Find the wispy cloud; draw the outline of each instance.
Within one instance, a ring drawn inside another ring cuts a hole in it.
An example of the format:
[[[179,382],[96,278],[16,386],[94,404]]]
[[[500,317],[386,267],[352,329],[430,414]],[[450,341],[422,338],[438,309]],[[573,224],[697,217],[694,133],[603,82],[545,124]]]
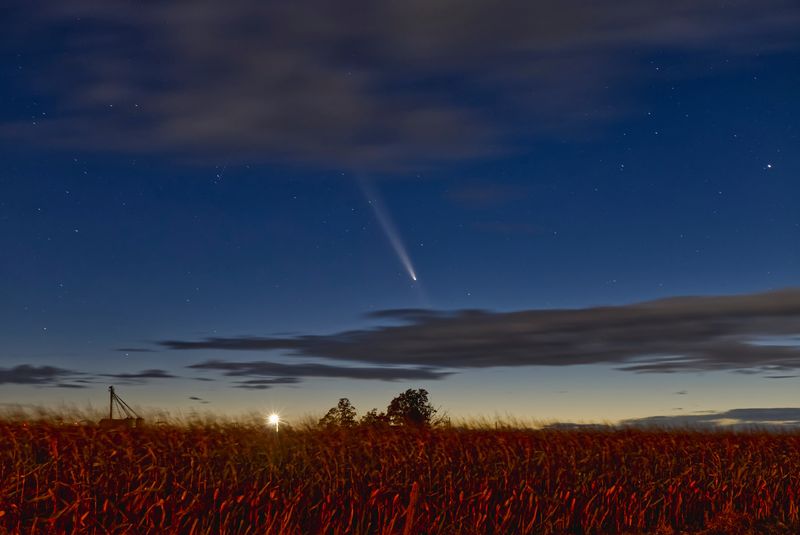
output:
[[[768,345],[752,342],[758,339],[796,335],[800,330],[800,289],[785,290],[748,295],[680,297],[627,305],[574,309],[552,309],[499,312],[472,310],[442,312],[414,309],[378,312],[369,316],[382,321],[393,320],[394,324],[324,335],[305,335],[289,337],[263,337],[209,338],[196,341],[172,340],[160,342],[164,348],[180,350],[282,351],[285,355],[367,363],[376,367],[352,368],[339,366],[211,361],[194,367],[224,371],[230,374],[345,377],[386,379],[444,377],[443,369],[484,368],[498,366],[564,366],[584,364],[607,364],[635,373],[665,373],[725,370],[752,373],[776,373],[800,370],[800,345]]]
[[[655,416],[621,421],[620,425],[668,427],[715,427],[722,426],[735,428],[740,427],[750,427],[761,426],[792,427],[800,425],[800,408],[791,407],[787,408],[742,408],[719,412],[715,411],[703,411],[699,414],[668,416]]]
[[[108,377],[120,379],[134,380],[151,379],[155,379],[176,378],[176,376],[164,370],[158,369],[148,369],[140,372],[132,373],[102,374],[101,377]]]
[[[235,387],[244,389],[261,390],[271,388],[276,385],[287,385],[296,384],[301,382],[300,378],[290,377],[276,377],[278,378],[258,379],[251,379],[235,382]]]
[[[381,366],[371,367],[337,366],[310,363],[304,364],[286,364],[262,361],[248,362],[238,362],[213,360],[188,366],[191,368],[223,372],[225,376],[236,377],[271,377],[275,379],[242,382],[238,385],[263,385],[290,384],[298,382],[300,378],[320,377],[328,378],[367,379],[388,381],[403,380],[430,380],[441,379],[452,373],[426,367],[393,367]]]
[[[395,169],[427,162],[472,157],[514,148],[510,140],[518,130],[545,132],[614,119],[631,101],[629,89],[646,75],[640,64],[651,50],[744,56],[796,46],[799,12],[793,0],[733,1],[722,5],[714,0],[622,0],[611,3],[570,0],[554,2],[459,0],[350,3],[321,0],[299,3],[236,0],[222,4],[209,0],[140,3],[130,0],[90,0],[26,2],[10,0],[5,36],[16,54],[47,36],[48,47],[36,47],[36,78],[25,79],[22,71],[15,83],[27,83],[54,104],[53,118],[7,124],[4,130],[16,140],[123,151],[155,151],[199,157],[218,156],[228,160],[270,158],[364,169]],[[476,95],[502,104],[490,116],[482,110]]]
[[[101,378],[111,378],[138,383],[142,383],[152,379],[177,378],[168,372],[158,369],[152,369],[131,373],[103,374],[96,374],[84,371],[77,371],[51,366],[38,366],[23,364],[10,368],[0,368],[0,384],[10,384],[44,386],[75,389],[86,388]]]
[[[66,379],[70,379],[80,375],[79,373],[74,371],[52,366],[35,366],[24,364],[9,368],[0,368],[0,384],[41,385],[53,385],[61,387],[67,387],[80,388],[80,385],[69,385],[62,382]]]

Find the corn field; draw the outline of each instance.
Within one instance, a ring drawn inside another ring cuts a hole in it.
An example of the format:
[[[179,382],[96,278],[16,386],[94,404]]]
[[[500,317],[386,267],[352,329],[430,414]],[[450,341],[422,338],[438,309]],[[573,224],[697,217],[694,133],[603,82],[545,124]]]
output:
[[[463,429],[283,429],[278,434],[262,427],[231,424],[157,427],[137,429],[102,429],[94,426],[0,421],[0,533],[169,533],[378,534],[721,533],[800,533],[800,435],[789,434],[657,431],[554,431]]]

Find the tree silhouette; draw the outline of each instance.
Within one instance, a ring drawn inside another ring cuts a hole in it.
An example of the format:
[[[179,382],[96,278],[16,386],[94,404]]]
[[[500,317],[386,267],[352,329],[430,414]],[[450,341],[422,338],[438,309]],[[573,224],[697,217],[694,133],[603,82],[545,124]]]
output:
[[[429,426],[434,415],[437,411],[431,404],[428,399],[428,392],[424,389],[408,389],[393,399],[390,403],[386,415],[389,421],[393,425]]]
[[[376,408],[369,411],[362,417],[360,421],[360,425],[371,426],[378,426],[387,425],[389,422],[387,415],[384,412],[378,413]]]
[[[340,399],[336,407],[331,408],[319,422],[319,426],[330,427],[336,426],[341,427],[353,427],[356,423],[356,410],[352,405],[348,398],[340,398]]]

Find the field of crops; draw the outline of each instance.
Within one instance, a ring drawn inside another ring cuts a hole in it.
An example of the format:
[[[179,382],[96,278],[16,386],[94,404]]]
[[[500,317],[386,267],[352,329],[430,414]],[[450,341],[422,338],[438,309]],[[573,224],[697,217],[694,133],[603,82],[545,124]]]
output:
[[[52,532],[171,533],[402,533],[499,533],[800,533],[800,435],[625,431],[575,431],[354,429],[350,430],[283,430],[278,434],[262,427],[232,424],[109,430],[90,426],[0,421],[0,533]]]

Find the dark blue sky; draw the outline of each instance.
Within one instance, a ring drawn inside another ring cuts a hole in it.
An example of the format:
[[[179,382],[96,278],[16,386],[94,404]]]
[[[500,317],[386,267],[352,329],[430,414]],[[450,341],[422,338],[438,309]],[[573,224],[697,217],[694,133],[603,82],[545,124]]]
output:
[[[372,5],[317,2],[303,8],[247,1],[139,6],[133,2],[10,4],[2,23],[0,106],[0,252],[0,403],[101,403],[106,382],[129,382],[135,402],[182,410],[205,398],[209,408],[230,412],[260,407],[266,399],[294,414],[323,410],[345,394],[366,410],[408,387],[425,386],[453,415],[506,414],[523,418],[609,419],[789,403],[794,382],[766,380],[767,374],[794,376],[800,301],[791,289],[799,285],[800,193],[800,9],[791,1],[568,3],[561,4],[460,2]],[[636,303],[670,296],[742,296],[743,303],[659,304],[661,329],[626,338],[596,326],[615,314],[636,333]],[[391,221],[418,277],[412,282],[370,202]],[[758,340],[781,338],[780,352],[738,352]],[[660,362],[646,376],[629,367],[645,358]],[[484,310],[478,313],[380,312],[406,308],[433,311]],[[691,383],[692,402],[671,397]],[[753,398],[720,395],[745,388]],[[581,316],[559,319],[566,308]]]

